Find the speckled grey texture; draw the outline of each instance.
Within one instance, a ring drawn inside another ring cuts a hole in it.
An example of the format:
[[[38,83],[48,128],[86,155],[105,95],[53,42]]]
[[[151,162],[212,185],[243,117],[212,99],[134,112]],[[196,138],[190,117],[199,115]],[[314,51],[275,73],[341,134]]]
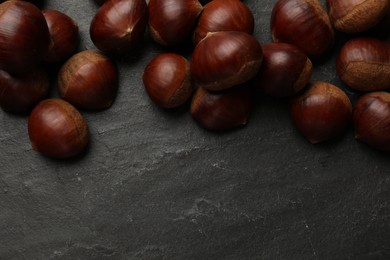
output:
[[[215,133],[202,130],[193,122],[186,106],[182,109],[168,112],[158,108],[149,99],[143,88],[141,77],[143,69],[153,56],[165,49],[155,45],[146,35],[143,48],[133,55],[118,62],[120,71],[120,90],[112,108],[96,113],[82,111],[90,126],[91,140],[87,153],[80,159],[61,161],[45,158],[31,149],[27,133],[27,117],[11,115],[0,111],[0,260],[81,259],[300,259],[390,259],[390,154],[378,152],[354,140],[352,127],[342,139],[319,145],[311,145],[298,134],[291,125],[286,102],[259,96],[248,126],[225,133]],[[49,0],[45,6],[63,11],[78,21],[82,36],[80,49],[94,49],[88,34],[89,24],[97,8],[93,0]],[[263,43],[270,41],[269,19],[274,0],[247,0],[246,2],[256,17],[255,36]],[[342,87],[354,101],[359,94],[342,85],[335,73],[335,54],[316,66],[312,80],[324,80]],[[334,53],[340,45],[339,40]]]

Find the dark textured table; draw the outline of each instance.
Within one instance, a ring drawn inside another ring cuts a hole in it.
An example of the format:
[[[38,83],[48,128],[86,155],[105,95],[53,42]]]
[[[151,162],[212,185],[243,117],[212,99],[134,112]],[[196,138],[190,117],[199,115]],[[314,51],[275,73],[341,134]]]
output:
[[[341,139],[318,145],[310,145],[291,125],[286,101],[258,96],[248,126],[224,133],[213,133],[199,128],[188,113],[188,105],[176,111],[163,111],[150,101],[142,85],[141,76],[144,66],[158,53],[167,50],[154,44],[146,35],[142,50],[118,62],[120,70],[120,89],[114,105],[108,110],[95,113],[82,111],[90,126],[91,139],[87,153],[81,158],[63,161],[49,159],[31,150],[27,132],[27,117],[0,112],[0,259],[237,259],[390,259],[390,154],[378,152],[354,140],[352,126]],[[98,7],[92,0],[49,0],[46,5],[64,12],[77,20],[81,31],[80,49],[94,49],[88,33],[90,22]],[[263,43],[270,41],[269,23],[271,10],[275,0],[246,1],[256,18],[255,36]],[[328,81],[345,89],[353,102],[359,95],[342,84],[335,73],[335,55],[316,65],[312,79]],[[340,45],[340,40],[335,48],[335,54]]]

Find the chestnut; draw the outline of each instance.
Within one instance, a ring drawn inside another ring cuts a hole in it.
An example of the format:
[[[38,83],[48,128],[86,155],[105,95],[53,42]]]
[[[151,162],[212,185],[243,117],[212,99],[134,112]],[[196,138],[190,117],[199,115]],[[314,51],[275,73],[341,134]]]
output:
[[[345,132],[350,123],[352,114],[352,105],[348,97],[344,91],[334,85],[324,82],[316,81],[309,85],[307,90],[293,98],[290,105],[290,111],[292,122],[300,133],[310,142],[314,144],[326,141],[338,137]]]
[[[328,9],[330,19],[333,25],[337,30],[348,33],[357,33],[366,31],[376,25],[385,15],[390,6],[390,0],[327,0],[326,2]]]
[[[32,111],[29,117],[28,124],[28,132],[31,144],[33,149],[49,157],[58,158],[66,158],[73,157],[81,153],[87,146],[89,137],[88,126],[85,120],[78,110],[66,101],[59,99],[47,99],[40,102]]]
[[[58,77],[58,86],[61,97],[78,108],[92,110],[104,109],[110,107],[112,104],[116,95],[118,87],[118,74],[116,66],[111,60],[104,55],[96,51],[90,50],[86,50],[73,55],[60,69]]]
[[[247,123],[252,107],[252,89],[246,85],[240,85],[232,88],[217,92],[209,91],[201,87],[198,87],[191,101],[190,111],[193,118],[200,126],[208,130],[225,130],[248,124]]]
[[[5,111],[12,113],[29,113],[36,104],[42,100],[48,95],[50,82],[49,81],[49,77],[45,70],[41,68],[36,68],[33,70],[20,76],[13,76],[4,71],[0,70],[0,107]]]
[[[181,44],[190,39],[196,24],[197,18],[203,8],[201,4],[196,0],[149,0],[149,24],[151,37],[158,43],[165,46],[175,46]]]
[[[390,43],[373,38],[353,38],[345,43],[338,54],[336,65],[337,73],[341,80],[350,87],[357,90],[366,92],[384,90],[390,88]]]
[[[389,151],[390,149],[390,93],[380,91],[363,94],[357,101],[354,106],[353,113],[353,120],[355,131],[355,138],[371,146],[372,147],[380,150]]]
[[[277,0],[273,8],[271,18],[271,31],[274,42],[284,42],[293,44],[303,51],[309,58],[314,59],[322,57],[330,51],[334,44],[335,40],[334,31],[327,13],[318,0]]]
[[[34,5],[25,1],[7,1],[0,4],[0,69],[1,69],[13,74],[23,74],[37,66],[42,59],[49,46],[50,40],[48,27],[45,19],[41,11]]]
[[[213,32],[208,33],[206,37],[196,46],[193,52],[191,62],[191,74],[197,85],[205,88],[209,90],[220,90],[244,83],[253,78],[259,71],[263,58],[261,45],[256,38],[244,32],[232,31]]]
[[[147,26],[148,16],[148,8],[145,0],[110,0],[101,6],[93,18],[90,27],[90,37],[96,47],[100,50],[109,54],[118,55],[129,53],[142,39]]]
[[[66,60],[76,52],[78,45],[78,34],[79,32],[78,25],[72,18],[65,14],[59,11],[47,9],[42,11],[45,18],[48,26],[51,39],[50,45],[48,50],[43,59],[48,62],[58,62]]]
[[[255,86],[263,92],[274,97],[286,97],[294,95],[306,86],[311,77],[313,68],[312,63],[308,57],[301,51],[293,45],[285,43],[270,43],[262,45],[263,53],[263,61],[259,72],[255,78],[254,81]]]
[[[194,40],[195,44],[196,44],[207,35],[208,32],[225,31],[241,31],[252,35],[254,28],[254,18],[252,13],[246,5],[240,1],[234,0],[215,0],[205,5],[203,11],[199,17],[197,25],[194,34]]]
[[[189,63],[186,58],[180,55],[172,53],[164,53],[158,55],[151,60],[146,67],[143,74],[143,83],[150,98],[161,107],[166,108],[174,108],[180,106],[188,100],[192,92],[192,88]]]

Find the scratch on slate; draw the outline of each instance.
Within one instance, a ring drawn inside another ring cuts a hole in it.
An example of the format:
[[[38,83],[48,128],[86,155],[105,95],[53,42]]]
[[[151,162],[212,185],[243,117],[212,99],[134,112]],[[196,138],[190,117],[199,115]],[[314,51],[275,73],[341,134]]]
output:
[[[316,257],[317,253],[316,254],[316,250],[313,244],[311,236],[312,236],[312,230],[311,230],[309,225],[308,225],[306,216],[302,213],[303,223],[304,224],[306,229],[309,233],[308,239],[311,249],[312,249],[313,257]]]

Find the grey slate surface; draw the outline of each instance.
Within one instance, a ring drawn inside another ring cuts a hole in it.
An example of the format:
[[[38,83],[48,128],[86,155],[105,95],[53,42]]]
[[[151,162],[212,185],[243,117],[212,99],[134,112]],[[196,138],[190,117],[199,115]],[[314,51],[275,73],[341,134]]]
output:
[[[259,96],[248,126],[221,134],[206,131],[198,127],[191,118],[187,107],[173,112],[162,111],[150,101],[143,88],[141,78],[143,69],[151,58],[166,49],[156,46],[146,35],[143,48],[131,57],[118,61],[120,72],[120,90],[112,108],[97,113],[83,112],[90,126],[91,140],[88,152],[80,159],[64,161],[48,159],[31,150],[27,134],[27,117],[11,115],[0,111],[0,259],[56,259],[264,259],[390,259],[390,154],[378,152],[354,140],[352,127],[341,140],[314,146],[303,139],[291,126],[286,102]],[[78,21],[81,32],[81,49],[94,49],[88,33],[90,21],[98,8],[92,0],[49,0],[45,6],[63,11]],[[274,0],[245,1],[256,16],[255,36],[263,43],[270,41],[269,19]],[[334,55],[316,66],[312,79],[328,81],[345,89],[354,102],[359,94],[343,86],[335,74]]]

